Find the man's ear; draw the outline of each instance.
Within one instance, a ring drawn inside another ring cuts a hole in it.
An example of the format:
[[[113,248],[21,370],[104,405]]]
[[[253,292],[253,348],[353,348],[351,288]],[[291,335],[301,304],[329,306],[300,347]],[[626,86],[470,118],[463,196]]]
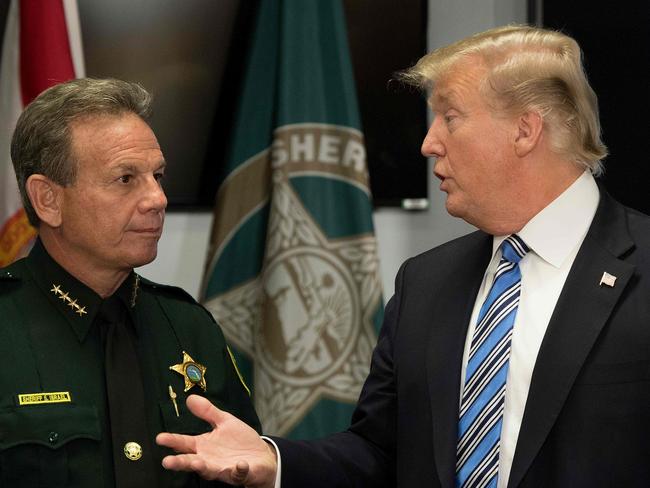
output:
[[[524,114],[520,115],[517,121],[518,127],[518,132],[515,141],[515,152],[519,157],[523,157],[529,154],[539,143],[542,135],[543,127],[543,120],[541,116],[538,112],[525,112]]]
[[[62,187],[41,174],[31,174],[26,181],[26,190],[32,205],[41,222],[51,227],[55,228],[60,226],[62,222],[61,207],[61,201],[63,197]]]

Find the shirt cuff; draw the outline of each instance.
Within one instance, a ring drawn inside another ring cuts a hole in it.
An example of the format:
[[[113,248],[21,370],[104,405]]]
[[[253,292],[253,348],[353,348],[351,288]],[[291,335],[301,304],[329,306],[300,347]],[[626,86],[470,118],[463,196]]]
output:
[[[270,438],[265,436],[261,436],[262,439],[273,446],[277,457],[277,469],[275,481],[274,488],[281,488],[281,457],[279,449],[276,443]]]

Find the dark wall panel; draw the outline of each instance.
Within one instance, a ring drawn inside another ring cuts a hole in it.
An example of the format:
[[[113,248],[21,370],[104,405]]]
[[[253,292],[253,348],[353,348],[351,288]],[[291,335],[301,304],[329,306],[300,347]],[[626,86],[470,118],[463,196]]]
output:
[[[574,37],[583,49],[586,68],[591,83],[598,96],[604,140],[609,149],[610,154],[605,161],[604,186],[619,201],[650,215],[650,167],[648,155],[648,141],[650,102],[650,4],[647,0],[629,0],[622,2],[596,2],[588,0],[543,0],[543,22],[545,26],[559,29]]]
[[[141,83],[155,94],[154,114],[151,123],[169,163],[165,185],[171,209],[204,208],[212,206],[220,167],[227,151],[230,123],[234,109],[254,15],[258,0],[78,0],[87,71],[88,76],[120,78]],[[413,64],[426,50],[427,0],[344,0],[354,71],[357,83],[362,122],[367,144],[371,184],[376,204],[399,206],[404,198],[425,198],[427,189],[427,161],[419,153],[419,147],[426,130],[426,106],[420,94],[389,83],[394,73]]]

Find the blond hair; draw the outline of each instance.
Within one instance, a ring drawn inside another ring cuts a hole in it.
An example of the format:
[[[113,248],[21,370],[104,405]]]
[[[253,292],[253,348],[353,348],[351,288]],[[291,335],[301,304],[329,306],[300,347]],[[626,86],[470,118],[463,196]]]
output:
[[[560,32],[528,26],[511,25],[485,31],[437,49],[421,58],[416,65],[400,74],[401,79],[424,89],[435,89],[436,82],[461,60],[471,57],[478,57],[487,68],[487,74],[480,88],[488,100],[494,100],[496,110],[508,115],[516,115],[531,111],[540,113],[549,136],[552,150],[559,154],[588,169],[595,175],[602,173],[601,161],[607,154],[607,147],[602,143],[597,98],[588,82],[582,63],[582,52],[574,39]]]

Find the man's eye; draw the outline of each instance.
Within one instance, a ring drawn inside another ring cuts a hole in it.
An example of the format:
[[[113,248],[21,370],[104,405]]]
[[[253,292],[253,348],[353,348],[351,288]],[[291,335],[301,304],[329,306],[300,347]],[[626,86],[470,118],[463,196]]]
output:
[[[155,180],[160,182],[160,181],[164,179],[165,175],[164,173],[155,173],[154,176]]]
[[[132,178],[132,175],[122,175],[119,179],[120,182],[125,184],[130,182]]]

